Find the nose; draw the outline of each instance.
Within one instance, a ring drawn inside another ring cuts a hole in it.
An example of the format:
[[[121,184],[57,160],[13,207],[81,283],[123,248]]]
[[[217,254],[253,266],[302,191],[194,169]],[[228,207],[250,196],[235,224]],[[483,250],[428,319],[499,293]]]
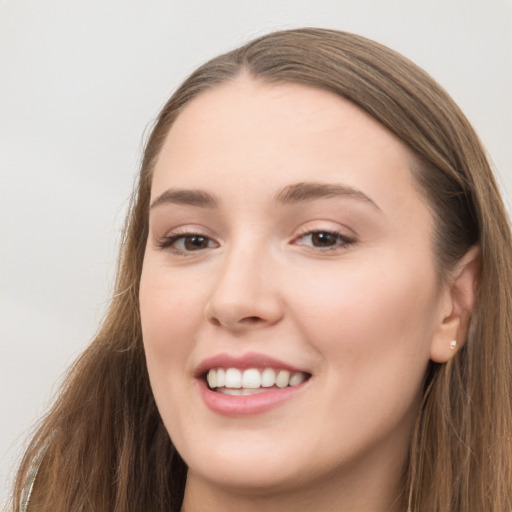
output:
[[[265,257],[261,251],[239,250],[233,248],[223,261],[219,262],[218,275],[205,309],[206,318],[211,323],[217,326],[221,326],[235,332],[260,328],[273,325],[279,322],[283,316],[283,305],[278,284],[279,280],[279,270],[269,257]]]

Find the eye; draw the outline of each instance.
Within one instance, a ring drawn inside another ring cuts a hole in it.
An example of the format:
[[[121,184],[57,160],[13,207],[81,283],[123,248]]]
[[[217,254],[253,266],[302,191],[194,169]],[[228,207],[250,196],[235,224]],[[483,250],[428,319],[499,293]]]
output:
[[[354,243],[354,240],[336,231],[318,230],[320,231],[312,231],[302,235],[295,240],[295,243],[299,245],[308,246],[317,249],[332,250],[349,246]]]
[[[218,247],[218,243],[204,235],[196,233],[190,233],[186,234],[177,234],[164,237],[161,241],[158,242],[158,247],[162,249],[170,249],[177,254],[184,254],[201,251],[206,249]]]

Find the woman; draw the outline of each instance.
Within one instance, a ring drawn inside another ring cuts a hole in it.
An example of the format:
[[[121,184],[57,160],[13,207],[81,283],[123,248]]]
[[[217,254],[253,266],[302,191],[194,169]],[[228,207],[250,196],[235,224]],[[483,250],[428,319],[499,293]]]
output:
[[[139,184],[127,222],[114,300],[99,335],[73,368],[56,404],[42,424],[22,463],[16,486],[17,510],[194,511],[198,510],[503,511],[511,510],[511,292],[510,233],[505,211],[481,144],[464,116],[443,90],[419,68],[390,50],[358,36],[328,30],[304,29],[272,33],[205,64],[187,79],[162,110],[146,146]]]

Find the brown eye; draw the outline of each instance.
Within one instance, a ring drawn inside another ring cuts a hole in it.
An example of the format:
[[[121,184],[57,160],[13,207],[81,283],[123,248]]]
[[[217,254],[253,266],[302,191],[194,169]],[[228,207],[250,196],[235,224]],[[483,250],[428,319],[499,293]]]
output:
[[[196,252],[217,247],[220,245],[208,236],[192,233],[190,234],[178,234],[164,237],[157,245],[160,249],[169,250],[174,253],[180,255],[186,255],[187,253]]]
[[[319,250],[330,250],[341,249],[352,245],[355,241],[352,239],[341,234],[342,233],[327,231],[313,231],[303,235],[296,240],[296,244]]]
[[[314,247],[330,247],[339,243],[340,236],[338,234],[327,232],[316,232],[311,234],[311,242]]]
[[[207,248],[209,245],[209,239],[206,237],[198,235],[191,236],[183,236],[183,246],[185,250],[190,251],[198,250]]]

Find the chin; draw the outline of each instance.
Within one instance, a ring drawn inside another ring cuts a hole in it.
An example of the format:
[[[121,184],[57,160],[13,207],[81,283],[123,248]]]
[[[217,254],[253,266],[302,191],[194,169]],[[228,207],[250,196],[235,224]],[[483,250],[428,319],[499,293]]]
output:
[[[190,474],[214,485],[235,490],[246,493],[278,492],[295,486],[297,481],[304,472],[304,466],[300,464],[300,457],[294,456],[290,453],[286,454],[276,448],[272,449],[268,445],[264,447],[252,444],[252,449],[206,450],[199,455],[188,456],[185,452],[185,459],[188,464]]]

